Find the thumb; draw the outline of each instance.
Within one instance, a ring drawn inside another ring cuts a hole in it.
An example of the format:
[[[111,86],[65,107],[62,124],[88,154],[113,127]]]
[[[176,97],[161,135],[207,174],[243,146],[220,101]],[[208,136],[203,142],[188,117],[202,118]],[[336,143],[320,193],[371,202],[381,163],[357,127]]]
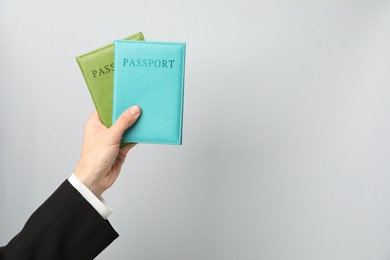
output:
[[[141,108],[137,106],[133,106],[128,109],[124,111],[114,124],[110,127],[111,136],[115,142],[120,142],[121,139],[124,132],[137,121],[141,113]]]

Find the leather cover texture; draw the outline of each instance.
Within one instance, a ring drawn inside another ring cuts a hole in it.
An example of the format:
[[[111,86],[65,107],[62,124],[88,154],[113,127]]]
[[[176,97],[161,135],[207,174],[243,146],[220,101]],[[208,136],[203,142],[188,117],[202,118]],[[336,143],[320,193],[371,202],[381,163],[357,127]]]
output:
[[[186,47],[185,43],[161,42],[144,42],[136,41],[114,40],[115,51],[114,56],[115,71],[114,76],[113,111],[113,121],[114,123],[124,110],[133,105],[138,105],[142,108],[142,113],[139,119],[132,127],[127,130],[123,136],[122,141],[127,142],[182,145],[182,126],[184,90],[185,58]]]
[[[113,92],[114,48],[114,44],[112,43],[80,56],[76,57],[76,59],[82,72],[97,111],[103,124],[109,127],[112,125],[112,108]],[[144,41],[144,35],[140,32],[125,38],[127,40]]]

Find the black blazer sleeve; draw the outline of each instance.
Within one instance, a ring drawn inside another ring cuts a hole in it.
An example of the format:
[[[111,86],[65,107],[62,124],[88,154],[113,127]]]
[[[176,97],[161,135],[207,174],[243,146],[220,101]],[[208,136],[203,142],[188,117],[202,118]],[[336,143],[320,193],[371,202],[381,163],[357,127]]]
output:
[[[52,260],[63,259],[80,260],[93,259],[102,251],[114,240],[118,237],[117,233],[112,227],[108,221],[103,219],[99,213],[93,208],[71,184],[66,180],[31,216],[19,234],[14,237],[6,246],[0,248],[0,260],[33,260],[37,259],[42,260]]]

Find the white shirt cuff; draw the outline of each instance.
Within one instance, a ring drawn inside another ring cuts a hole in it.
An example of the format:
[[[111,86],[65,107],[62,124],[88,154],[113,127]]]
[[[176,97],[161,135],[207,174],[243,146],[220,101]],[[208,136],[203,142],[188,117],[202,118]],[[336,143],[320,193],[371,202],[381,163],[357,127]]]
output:
[[[94,195],[89,189],[89,188],[82,183],[73,173],[69,178],[68,180],[75,189],[88,201],[103,218],[103,219],[107,219],[108,217],[113,211],[109,204],[101,197],[99,198]]]

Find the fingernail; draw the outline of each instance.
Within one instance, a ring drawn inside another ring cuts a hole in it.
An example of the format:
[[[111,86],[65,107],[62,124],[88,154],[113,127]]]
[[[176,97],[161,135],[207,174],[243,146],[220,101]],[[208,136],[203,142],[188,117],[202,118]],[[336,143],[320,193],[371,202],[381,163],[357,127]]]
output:
[[[130,113],[135,116],[139,115],[141,111],[139,107],[137,106],[132,106],[129,110]]]

